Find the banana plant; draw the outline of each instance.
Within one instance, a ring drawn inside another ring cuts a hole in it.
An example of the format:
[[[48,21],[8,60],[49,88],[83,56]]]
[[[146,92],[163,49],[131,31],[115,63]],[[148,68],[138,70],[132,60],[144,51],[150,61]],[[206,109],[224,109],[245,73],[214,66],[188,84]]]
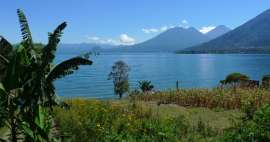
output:
[[[52,33],[49,33],[48,42],[41,50],[37,49],[37,48],[32,40],[32,36],[30,30],[26,17],[22,10],[18,9],[17,12],[21,29],[22,37],[22,42],[15,47],[7,41],[4,37],[0,36],[0,111],[0,122],[0,126],[3,125],[9,129],[9,140],[13,142],[20,140],[21,141],[54,141],[55,139],[51,138],[50,133],[52,126],[48,118],[51,117],[51,112],[54,105],[57,105],[55,89],[53,82],[58,79],[71,74],[76,70],[78,70],[80,65],[91,65],[92,61],[82,56],[77,56],[62,62],[54,66],[54,61],[58,44],[63,31],[67,25],[65,21],[57,27]]]

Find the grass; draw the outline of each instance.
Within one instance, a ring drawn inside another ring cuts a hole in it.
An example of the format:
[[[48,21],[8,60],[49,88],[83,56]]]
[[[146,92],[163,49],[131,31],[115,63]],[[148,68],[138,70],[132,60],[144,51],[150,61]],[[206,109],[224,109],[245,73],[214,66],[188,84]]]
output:
[[[180,115],[184,116],[189,123],[194,126],[195,125],[200,121],[202,121],[209,124],[211,127],[216,129],[223,130],[230,127],[232,123],[230,122],[235,121],[236,121],[243,116],[242,112],[238,110],[234,110],[214,109],[212,110],[208,108],[198,107],[183,107],[178,105],[172,104],[163,104],[159,105],[158,106],[156,102],[146,102],[140,101],[142,102],[136,102],[139,104],[143,107],[152,108],[153,112],[158,113],[159,117],[164,118],[169,118],[176,117]]]
[[[224,110],[220,109],[212,110],[208,108],[190,107],[183,107],[173,104],[163,104],[159,105],[155,102],[133,101],[126,100],[120,101],[102,101],[92,100],[74,99],[65,101],[72,107],[70,109],[56,108],[55,111],[55,119],[59,126],[60,131],[68,136],[67,139],[74,141],[79,139],[83,141],[136,141],[207,141],[217,139],[218,136],[223,133],[224,129],[230,128],[232,125],[232,121],[238,121],[242,114],[239,110]]]

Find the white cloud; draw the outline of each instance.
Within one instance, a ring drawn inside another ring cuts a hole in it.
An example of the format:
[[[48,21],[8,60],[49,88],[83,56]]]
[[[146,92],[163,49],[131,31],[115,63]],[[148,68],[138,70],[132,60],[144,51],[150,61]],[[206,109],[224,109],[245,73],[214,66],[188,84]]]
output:
[[[93,37],[86,37],[91,40],[96,41],[100,40],[100,38],[95,36]]]
[[[112,39],[108,39],[107,38],[106,43],[114,45],[119,45],[119,42],[116,40]]]
[[[119,45],[119,42],[117,40],[109,39],[103,39],[98,41],[100,42],[98,43],[102,44],[106,44],[115,45]]]
[[[180,27],[188,29],[186,28],[189,28],[189,22],[186,20],[182,20],[180,26]]]
[[[107,39],[103,38],[105,39],[95,36],[86,36],[87,39],[90,40],[91,43],[104,44],[119,45],[119,42],[117,40],[111,39]]]
[[[176,27],[177,26],[170,25],[168,29],[171,29]]]
[[[146,29],[148,28],[143,28],[142,31],[147,34],[157,33],[166,31],[166,30],[170,28],[167,26],[163,26],[159,28],[152,28]]]
[[[160,30],[155,28],[145,29],[146,28],[142,29],[143,32],[147,34],[154,33],[160,32],[158,31]]]
[[[136,40],[135,39],[131,37],[126,34],[121,34],[119,38],[120,38],[120,43],[126,45],[131,45],[135,44]]]
[[[166,26],[164,26],[160,28],[160,32],[161,30],[162,32],[167,30],[169,28]]]
[[[86,36],[87,39],[90,40],[91,43],[102,44],[118,45],[131,45],[135,44],[136,40],[135,39],[131,37],[126,34],[121,34],[118,39],[108,38],[103,38],[95,36]]]
[[[163,32],[169,29],[176,27],[179,27],[177,26],[168,25],[166,26],[166,25],[159,28],[143,28],[142,31],[143,32],[147,34],[150,34]],[[180,25],[179,26],[183,28],[189,28],[190,26],[189,27],[189,23],[188,21],[184,19],[185,20],[182,20]]]
[[[182,20],[182,24],[188,24],[188,21],[186,20]]]
[[[198,30],[202,33],[205,34],[216,28],[215,26],[204,26],[206,27],[202,27]]]

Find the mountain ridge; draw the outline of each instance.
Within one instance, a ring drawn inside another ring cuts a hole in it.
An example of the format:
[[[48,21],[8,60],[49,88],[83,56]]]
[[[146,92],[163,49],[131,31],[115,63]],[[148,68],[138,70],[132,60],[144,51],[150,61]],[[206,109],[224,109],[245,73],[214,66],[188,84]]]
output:
[[[205,34],[207,36],[211,39],[214,39],[230,31],[231,31],[231,29],[224,25],[220,25],[218,26],[214,29]]]
[[[192,46],[183,50],[180,50],[179,53],[234,53],[257,53],[262,52],[262,53],[269,50],[270,52],[270,9],[268,9],[255,17],[248,21],[231,31],[221,36],[209,41],[196,46]]]
[[[192,27],[188,28],[175,27],[175,28],[168,29],[168,30],[144,42],[129,46],[125,46],[117,50],[128,51],[148,52],[172,52],[178,49],[182,49],[188,46],[199,44],[209,40],[209,38],[201,33],[199,31]]]

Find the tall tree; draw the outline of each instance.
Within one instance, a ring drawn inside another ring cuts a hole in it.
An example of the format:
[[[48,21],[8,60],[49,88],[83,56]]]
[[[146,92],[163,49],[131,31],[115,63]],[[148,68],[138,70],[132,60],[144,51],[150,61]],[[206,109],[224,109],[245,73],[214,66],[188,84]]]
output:
[[[116,61],[112,67],[112,71],[109,73],[108,78],[110,81],[112,78],[114,86],[114,90],[115,94],[119,95],[120,100],[125,92],[126,93],[129,89],[128,74],[128,73],[130,70],[130,69],[127,64],[123,61]]]
[[[1,112],[0,121],[5,123],[10,130],[10,140],[14,142],[20,139],[27,142],[46,141],[54,141],[50,134],[51,127],[50,125],[51,111],[54,105],[57,105],[55,89],[53,82],[57,79],[73,73],[81,65],[91,65],[92,61],[80,56],[69,59],[57,65],[53,64],[58,43],[60,42],[61,35],[67,24],[64,22],[57,27],[52,33],[49,33],[49,37],[48,44],[40,49],[40,44],[37,48],[32,40],[30,29],[26,17],[22,10],[17,11],[21,28],[22,36],[22,41],[15,49],[6,39],[1,36],[0,40],[0,106]]]

